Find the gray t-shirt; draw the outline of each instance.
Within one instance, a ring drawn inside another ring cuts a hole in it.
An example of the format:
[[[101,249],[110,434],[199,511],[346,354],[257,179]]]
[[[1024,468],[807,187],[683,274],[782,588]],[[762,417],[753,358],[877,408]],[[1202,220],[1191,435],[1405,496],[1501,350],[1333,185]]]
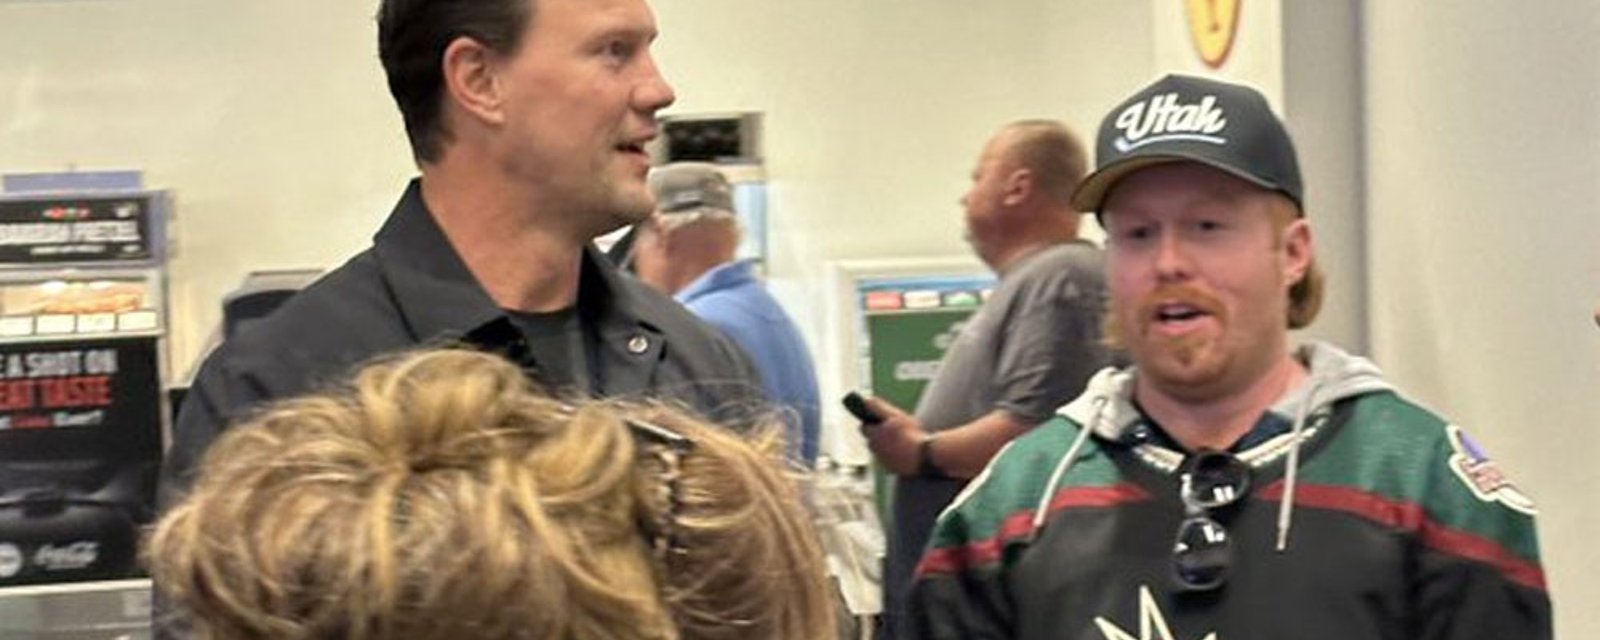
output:
[[[967,322],[945,355],[938,372],[922,396],[914,414],[925,428],[934,433],[965,424],[999,409],[1027,421],[1042,422],[1081,392],[1090,377],[1108,361],[1100,330],[1107,299],[1102,252],[1086,241],[1052,245],[1023,257],[1003,274],[993,294]],[[900,611],[913,571],[937,517],[964,485],[965,481],[904,477],[897,479],[893,504],[893,522],[885,568],[885,604],[892,611]]]
[[[946,353],[938,373],[923,394],[914,414],[930,432],[960,426],[1000,408],[1026,421],[1044,421],[1081,391],[1089,378],[1106,362],[1099,340],[1106,299],[1102,252],[1085,241],[1050,246],[1025,256],[1004,274],[989,300],[971,316]]]

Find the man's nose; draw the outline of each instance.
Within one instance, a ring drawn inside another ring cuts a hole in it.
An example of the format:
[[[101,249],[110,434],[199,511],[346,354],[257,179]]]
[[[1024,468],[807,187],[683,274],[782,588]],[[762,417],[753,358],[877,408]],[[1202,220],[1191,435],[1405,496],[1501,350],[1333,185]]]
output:
[[[645,77],[641,85],[635,89],[634,97],[636,105],[641,111],[654,112],[666,108],[676,101],[675,91],[662,74],[653,58],[646,53],[645,66]]]
[[[1188,248],[1178,234],[1169,232],[1161,235],[1158,243],[1156,255],[1156,269],[1158,278],[1164,282],[1179,281],[1185,280],[1193,275],[1193,265]]]

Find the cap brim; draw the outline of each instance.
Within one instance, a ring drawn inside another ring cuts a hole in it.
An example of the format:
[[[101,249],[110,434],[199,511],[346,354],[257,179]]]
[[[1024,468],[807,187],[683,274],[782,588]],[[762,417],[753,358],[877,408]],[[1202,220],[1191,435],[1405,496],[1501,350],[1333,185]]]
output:
[[[1118,181],[1136,171],[1158,165],[1182,162],[1193,162],[1220,170],[1265,189],[1282,192],[1281,186],[1248,174],[1209,158],[1180,153],[1161,153],[1128,157],[1100,168],[1085,178],[1074,192],[1071,201],[1074,208],[1081,212],[1101,213],[1107,194]]]
[[[690,208],[668,212],[663,211],[656,214],[662,226],[669,229],[702,220],[737,220],[737,216],[734,212],[718,207],[695,206]]]

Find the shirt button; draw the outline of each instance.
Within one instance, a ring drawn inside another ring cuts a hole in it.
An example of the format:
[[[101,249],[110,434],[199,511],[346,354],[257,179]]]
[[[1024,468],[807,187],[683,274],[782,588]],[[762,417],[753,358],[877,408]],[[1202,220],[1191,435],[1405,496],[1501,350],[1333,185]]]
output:
[[[649,349],[649,340],[645,337],[641,335],[635,335],[627,342],[627,348],[630,353],[636,354],[642,354]]]

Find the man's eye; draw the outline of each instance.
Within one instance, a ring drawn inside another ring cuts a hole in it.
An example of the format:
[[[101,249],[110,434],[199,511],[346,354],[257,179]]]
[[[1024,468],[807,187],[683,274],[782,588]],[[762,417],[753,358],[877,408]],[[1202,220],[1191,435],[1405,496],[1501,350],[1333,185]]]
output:
[[[631,57],[635,50],[635,46],[629,42],[618,40],[607,42],[603,51],[604,55],[618,61],[626,60]]]
[[[1126,240],[1140,240],[1149,238],[1152,232],[1149,227],[1134,227],[1123,230],[1117,237]]]

